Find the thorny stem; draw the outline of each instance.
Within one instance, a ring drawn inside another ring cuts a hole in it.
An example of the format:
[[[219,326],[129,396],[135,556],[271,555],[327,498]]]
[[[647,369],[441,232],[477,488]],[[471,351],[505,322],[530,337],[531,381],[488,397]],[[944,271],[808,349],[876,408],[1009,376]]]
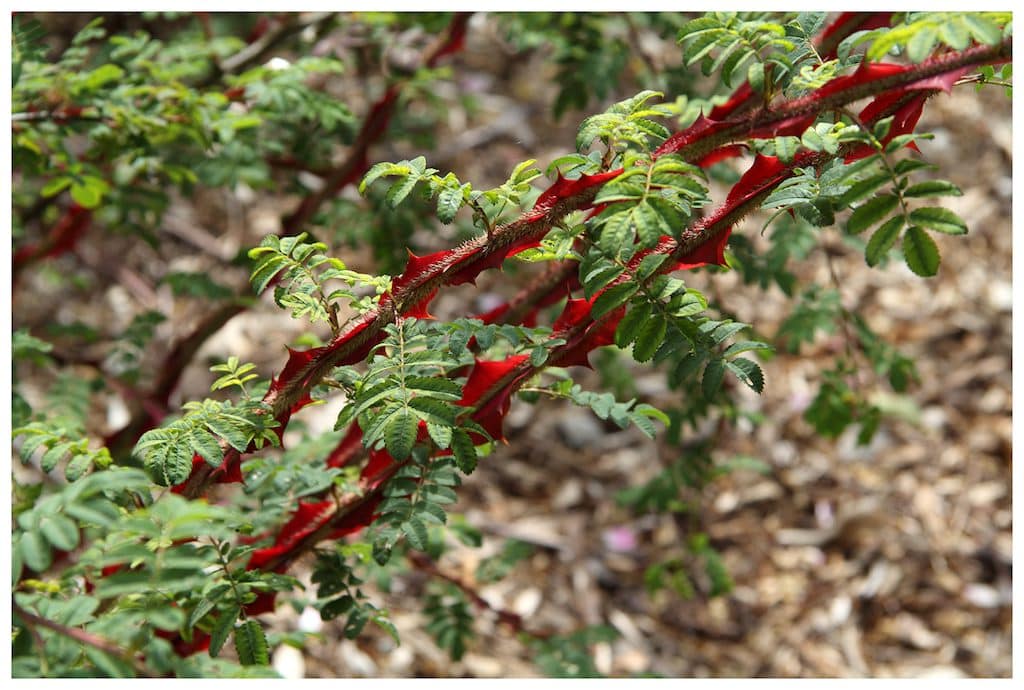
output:
[[[325,376],[332,367],[376,339],[384,325],[397,319],[403,308],[416,304],[446,282],[445,278],[465,265],[483,259],[526,237],[541,236],[569,212],[585,208],[592,202],[598,190],[589,188],[583,192],[560,199],[540,216],[533,214],[499,227],[490,238],[478,238],[462,245],[376,310],[349,324],[337,338],[290,382],[267,397],[276,412],[286,410],[311,385]],[[742,134],[795,116],[839,108],[848,103],[965,66],[999,60],[1009,55],[1011,45],[1007,41],[993,48],[985,46],[933,59],[902,73],[859,84],[819,100],[809,97],[782,104],[771,111],[757,110],[725,130],[690,144],[679,152],[685,159],[693,161],[720,145],[741,138]],[[774,187],[791,174],[791,168],[763,184],[762,188],[711,222],[700,222],[676,240],[663,241],[655,250],[679,259],[711,240],[761,204]],[[262,567],[273,570],[285,566],[336,529],[335,525],[368,501],[376,499],[387,480],[402,464],[394,463],[374,479],[372,491],[366,479],[361,482],[361,493],[339,498],[334,514],[316,530]],[[477,410],[509,387],[517,387],[543,368],[523,363],[494,383],[477,402]],[[607,314],[597,320],[585,321],[552,336],[566,339],[560,351],[565,352],[578,345],[588,329],[611,317]],[[210,479],[208,475],[191,480],[186,495],[199,495]],[[554,354],[547,361],[558,361]]]
[[[684,233],[685,240],[669,240],[661,243],[655,250],[667,253],[677,259],[685,256],[705,242],[710,241],[760,204],[769,193],[790,174],[791,169],[787,169],[786,175],[781,174],[735,209],[712,222],[701,222],[688,233]],[[509,386],[518,387],[558,359],[560,354],[571,351],[586,334],[589,328],[597,326],[612,316],[608,313],[595,320],[590,320],[551,334],[553,339],[564,338],[566,343],[554,349],[543,365],[535,367],[527,361],[514,368],[485,391],[475,405],[475,409],[480,409]],[[374,500],[382,491],[387,479],[397,471],[402,463],[394,463],[387,471],[388,476],[378,481],[373,491],[363,491],[358,495],[350,495],[349,505],[337,505],[336,513],[316,530],[295,544],[291,550],[276,557],[264,565],[264,569],[275,570],[292,562],[327,537],[346,516],[369,500]],[[368,488],[368,484],[363,480],[360,489]],[[622,276],[611,284],[625,280],[627,276]]]
[[[729,125],[682,147],[676,152],[691,163],[723,145],[740,141],[750,132],[780,124],[790,119],[840,108],[856,101],[965,67],[982,65],[1006,60],[1012,55],[1012,41],[1008,38],[999,44],[992,46],[985,45],[972,47],[960,52],[939,55],[900,72],[856,84],[848,88],[827,94],[823,97],[815,92],[787,101],[760,108],[741,118],[726,121]]]
[[[727,211],[700,221],[683,233],[678,240],[672,239],[664,240],[652,251],[669,254],[672,259],[681,259],[737,223],[749,213],[759,207],[765,198],[780,184],[791,175],[796,167],[795,162],[762,184],[743,201]],[[477,402],[476,409],[480,409],[491,399],[509,386],[519,387],[551,362],[557,361],[559,353],[569,351],[579,343],[589,329],[612,317],[610,312],[594,320],[588,320],[564,330],[552,334],[552,338],[563,338],[567,342],[551,353],[545,363],[536,368],[527,361],[512,370],[492,385]],[[279,556],[269,567],[279,566],[293,560],[331,532],[331,524],[326,524],[305,539],[290,553]],[[799,165],[815,164],[824,154],[817,154],[808,160],[801,161]],[[330,522],[343,518],[351,511],[340,511]],[[363,494],[352,508],[371,498],[368,494]],[[629,278],[625,272],[608,287]],[[400,465],[396,462],[387,472],[392,475]],[[379,483],[373,493],[379,493],[387,479]],[[596,190],[592,189],[580,196],[596,195]],[[879,113],[878,118],[886,117],[889,113]],[[665,270],[672,264],[668,261]],[[836,155],[844,155],[842,150]]]
[[[334,170],[313,171],[326,179],[322,189],[302,202],[297,210],[283,221],[286,235],[298,234],[299,230],[328,196],[327,190],[333,189],[334,194],[357,178],[366,168],[366,154],[370,145],[384,133],[385,128],[380,122],[390,116],[391,105],[372,109],[347,159]],[[165,407],[168,398],[176,386],[184,369],[194,356],[199,346],[231,318],[247,308],[244,304],[236,303],[222,308],[203,321],[192,335],[181,341],[167,357],[151,396],[161,407]],[[254,46],[261,45],[264,52],[296,30],[327,21],[331,15],[321,13],[298,25],[283,24],[223,63],[223,73],[239,69],[256,55]],[[143,410],[123,428],[110,437],[110,443],[121,449],[119,453],[127,452],[149,425],[148,419],[154,419],[154,408]],[[443,51],[451,49],[451,42],[465,29],[469,14],[459,14],[453,21],[446,36],[439,38],[422,56],[421,63],[428,64],[436,60]],[[328,308],[333,336],[337,336],[340,328],[335,310]],[[221,444],[228,456],[237,455],[237,451]],[[376,106],[384,106],[386,100],[382,98]],[[397,95],[397,91],[389,90],[388,94]],[[204,471],[208,474],[211,468],[206,467]]]
[[[321,380],[337,365],[377,340],[385,325],[394,321],[403,309],[420,302],[433,291],[445,284],[446,277],[469,263],[483,259],[527,237],[541,237],[567,213],[588,207],[596,196],[598,189],[590,186],[585,191],[560,199],[540,216],[529,215],[497,228],[491,238],[482,237],[466,242],[436,264],[419,280],[408,285],[391,300],[349,324],[324,350],[278,390],[271,391],[265,399],[276,417],[289,409],[313,384]],[[768,113],[772,121],[780,121],[805,111],[824,111],[836,109],[850,102],[970,64],[982,64],[1005,57],[1011,49],[1007,41],[995,47],[982,46],[955,54],[947,54],[922,63],[907,71],[860,84],[817,101],[810,97],[797,99]],[[711,226],[701,223],[683,234],[672,248],[659,246],[658,251],[671,251],[674,256],[684,256],[739,220],[762,202],[772,187],[768,187],[735,208]],[[737,136],[739,130],[752,131],[765,125],[764,111],[758,109],[723,134],[714,134],[707,138],[716,142],[706,146],[703,139],[691,143],[678,151],[686,160],[697,160],[708,151]],[[212,479],[213,469],[204,464],[188,481],[184,494],[189,497],[201,496]],[[502,381],[506,385],[513,378],[525,375],[521,365]]]
[[[589,187],[577,194],[561,198],[539,216],[532,213],[497,228],[490,237],[479,237],[461,245],[376,309],[352,321],[315,357],[280,388],[270,391],[263,401],[271,405],[275,417],[281,416],[314,385],[325,377],[336,366],[345,362],[378,341],[385,325],[393,322],[404,310],[420,302],[446,283],[447,277],[475,262],[483,260],[523,239],[543,236],[567,213],[589,207],[598,192],[597,187]],[[759,109],[739,119],[726,128],[688,143],[675,152],[690,162],[696,161],[719,146],[740,139],[744,134],[793,117],[836,109],[860,99],[970,65],[984,64],[1006,58],[1011,53],[1011,42],[1007,40],[996,46],[980,46],[957,53],[944,54],[899,73],[881,77],[817,98],[813,94],[778,105],[770,110]],[[202,496],[212,478],[213,469],[206,464],[189,478],[184,494],[188,497]],[[700,233],[694,233],[680,237],[678,248],[682,257],[708,239]],[[736,215],[732,222],[743,216],[745,212]]]

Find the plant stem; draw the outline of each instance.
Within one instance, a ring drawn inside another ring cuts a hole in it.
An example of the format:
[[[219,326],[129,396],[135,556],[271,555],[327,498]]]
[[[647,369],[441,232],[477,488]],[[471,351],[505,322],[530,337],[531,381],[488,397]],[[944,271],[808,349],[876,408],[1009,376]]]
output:
[[[79,628],[71,628],[28,612],[17,604],[12,602],[12,613],[31,628],[44,628],[109,655],[116,657],[131,665],[140,676],[147,677],[159,677],[154,671],[148,667],[142,658],[123,649],[113,642],[105,638],[93,634]]]

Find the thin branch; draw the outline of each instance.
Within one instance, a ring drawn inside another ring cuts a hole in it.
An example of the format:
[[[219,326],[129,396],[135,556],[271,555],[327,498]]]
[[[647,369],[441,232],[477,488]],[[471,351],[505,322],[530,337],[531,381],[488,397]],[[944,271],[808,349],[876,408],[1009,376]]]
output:
[[[457,576],[446,572],[439,567],[437,563],[426,555],[418,552],[409,552],[406,557],[418,569],[429,575],[446,581],[457,587],[479,608],[489,610],[496,614],[500,622],[509,626],[517,633],[524,632],[532,637],[540,636],[527,630],[521,616],[513,611],[494,606],[478,593],[474,587]]]
[[[207,86],[227,74],[236,73],[260,61],[281,42],[290,36],[301,31],[310,26],[315,26],[330,19],[334,13],[326,12],[317,12],[292,20],[291,16],[288,21],[282,22],[270,29],[259,38],[215,66],[213,72],[200,86]]]
[[[344,161],[324,176],[323,186],[302,200],[297,208],[282,220],[285,235],[297,235],[324,203],[333,198],[344,188],[358,179],[368,169],[368,149],[384,135],[398,102],[399,92],[407,80],[393,83],[371,107]],[[458,49],[461,45],[468,22],[469,14],[457,14],[443,35],[424,51],[420,58],[420,65],[431,66],[441,57]]]
[[[31,628],[44,628],[104,653],[118,658],[131,665],[140,676],[153,678],[161,676],[149,668],[142,657],[123,649],[115,643],[105,638],[93,634],[80,628],[71,628],[28,612],[16,603],[12,603],[12,614],[19,618]]]

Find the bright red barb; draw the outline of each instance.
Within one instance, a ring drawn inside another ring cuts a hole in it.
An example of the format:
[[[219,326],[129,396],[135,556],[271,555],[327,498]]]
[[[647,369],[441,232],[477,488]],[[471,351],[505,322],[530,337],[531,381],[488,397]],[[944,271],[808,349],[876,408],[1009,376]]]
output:
[[[392,294],[396,294],[403,289],[417,282],[425,276],[429,276],[436,271],[435,265],[442,263],[453,254],[455,250],[445,250],[422,256],[415,255],[411,250],[407,250],[410,255],[403,273],[392,280]]]
[[[362,431],[357,423],[352,423],[338,444],[331,452],[326,461],[326,467],[344,467],[359,457],[359,451],[362,447]]]
[[[447,276],[445,282],[452,287],[466,283],[471,283],[475,285],[475,281],[478,275],[485,270],[493,268],[500,268],[505,258],[510,253],[510,248],[503,248],[492,252],[485,256],[472,260],[460,269]]]
[[[890,26],[892,12],[863,13],[853,12],[844,12],[821,34],[818,40],[819,45],[827,45],[835,35],[841,32],[845,37],[857,31],[868,30]],[[840,41],[836,41],[836,45],[822,55],[823,61],[836,58],[836,50]]]
[[[561,331],[575,326],[581,323],[590,315],[592,304],[592,300],[582,299],[569,299],[560,315],[556,320],[553,326],[554,331]]]
[[[293,349],[286,346],[289,356],[285,366],[277,377],[273,378],[270,387],[270,391],[276,391],[281,389],[299,376],[305,367],[312,361],[328,351],[329,346],[318,347],[302,351]],[[300,383],[306,383],[305,377]]]
[[[244,480],[240,467],[240,458],[237,452],[229,450],[220,466],[214,469],[211,475],[215,483],[240,483]],[[197,453],[193,455],[190,477],[196,473],[197,469],[207,462]],[[188,485],[188,480],[171,488],[172,493],[182,494]]]
[[[614,335],[618,325],[625,313],[625,305],[611,312],[598,323],[592,323],[581,337],[580,335],[575,344],[570,344],[557,359],[550,363],[556,366],[581,366],[592,368],[588,358],[589,353],[598,347],[614,343]],[[585,303],[586,309],[585,313],[579,314],[580,307],[573,307],[571,313],[568,307],[561,317],[565,317],[565,324],[571,327],[580,323],[590,314],[592,301],[582,300],[572,300]],[[557,324],[554,330],[558,331]]]
[[[777,157],[757,155],[752,165],[730,191],[727,197],[727,206],[744,199],[755,193],[766,183],[772,180],[787,168]]]
[[[472,406],[502,378],[527,359],[528,355],[513,355],[504,360],[494,361],[477,359],[463,390],[463,395],[458,404],[467,407]]]
[[[297,509],[290,520],[282,528],[277,537],[273,546],[268,547],[254,551],[247,566],[247,570],[260,569],[274,558],[287,552],[303,539],[313,533],[329,520],[333,515],[334,502],[329,500],[316,503],[300,501]]]
[[[211,636],[207,633],[198,629],[193,629],[193,636],[191,642],[187,642],[178,635],[177,631],[169,631],[157,629],[154,634],[162,639],[172,640],[173,648],[176,654],[181,657],[186,657],[191,655],[208,649],[211,641]]]
[[[437,294],[438,288],[435,287],[424,297],[418,301],[406,307],[402,311],[403,315],[420,319],[433,319],[436,318],[427,311],[430,303]]]
[[[245,611],[247,615],[254,616],[275,611],[276,607],[276,592],[260,592],[255,600],[249,604],[245,606]]]
[[[829,96],[877,79],[899,74],[912,68],[910,66],[862,61],[854,72],[848,75],[834,78],[821,87],[806,98],[812,102],[822,100]]]
[[[569,179],[564,177],[559,173],[557,180],[544,192],[538,198],[532,210],[524,216],[524,220],[531,221],[541,219],[560,200],[577,194],[591,187],[602,184],[618,176],[623,172],[621,168],[611,171],[590,175],[583,174],[578,179]]]
[[[387,471],[396,463],[387,451],[383,449],[369,451],[369,460],[367,464],[363,469],[361,473],[361,478],[367,480],[371,486],[376,486],[382,478],[386,476]]]
[[[729,215],[741,204],[762,190],[765,185],[772,183],[787,169],[778,158],[758,155],[752,165],[730,191],[726,203],[703,221],[699,226],[706,227],[720,221]],[[711,264],[718,265],[725,265],[724,252],[732,229],[731,225],[710,239],[680,258],[673,268],[677,270],[685,270]]]
[[[693,124],[669,137],[653,154],[655,158],[668,154],[675,153],[691,143],[730,126],[730,123],[715,121],[701,115]]]
[[[485,324],[491,324],[499,322],[504,315],[510,308],[510,304],[506,302],[497,307],[477,316],[477,318]]]
[[[877,98],[862,110],[859,117],[864,122],[871,122],[877,119],[883,113],[888,111],[902,99],[907,100],[892,113],[893,118],[887,135],[880,140],[883,145],[888,144],[894,137],[913,132],[922,113],[924,104],[928,96],[927,92],[922,92],[909,98],[904,93],[886,94]],[[873,146],[866,144],[857,147],[844,158],[847,163],[872,155],[877,151]],[[911,142],[906,146],[916,151],[919,150],[915,142]]]
[[[741,106],[751,99],[755,94],[749,82],[744,82],[732,95],[726,102],[713,108],[708,116],[712,120],[721,120],[725,119]]]
[[[718,162],[729,158],[741,156],[746,151],[747,147],[745,144],[731,144],[716,149],[699,160],[697,163],[698,167],[706,168]]]
[[[395,84],[390,87],[373,106],[367,115],[357,140],[374,141],[384,134],[390,121],[394,106],[397,101],[400,91],[399,85]]]
[[[335,540],[357,532],[372,524],[376,517],[376,511],[382,497],[378,494],[374,494],[353,510],[347,513],[334,524],[336,528],[327,537]]]
[[[477,359],[463,390],[463,395],[458,404],[467,407],[474,406],[486,394],[490,392],[499,381],[528,359],[528,355],[513,355],[504,360],[496,361],[481,360]],[[517,381],[514,379],[505,383],[500,390],[494,393],[473,413],[472,417],[496,440],[503,439],[502,421],[510,406],[512,390]],[[485,441],[471,434],[476,442]]]

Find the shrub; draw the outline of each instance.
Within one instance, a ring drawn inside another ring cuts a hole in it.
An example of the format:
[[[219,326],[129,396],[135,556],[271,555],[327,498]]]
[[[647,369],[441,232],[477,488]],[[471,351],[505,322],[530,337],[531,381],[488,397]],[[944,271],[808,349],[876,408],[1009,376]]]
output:
[[[840,356],[806,411],[805,420],[826,437],[856,425],[865,444],[883,422],[883,412],[853,381],[864,360],[896,392],[914,384],[914,363],[885,343],[825,285],[798,286],[788,266],[805,255],[823,227],[837,226],[874,267],[897,259],[925,279],[941,269],[935,234],[964,235],[968,225],[936,198],[961,193],[916,153],[917,123],[929,98],[963,84],[1007,83],[1011,53],[1009,13],[960,13],[620,15],[497,15],[485,21],[513,60],[544,49],[557,72],[552,110],[562,119],[613,97],[613,85],[634,84],[637,92],[580,121],[574,151],[544,164],[525,159],[494,188],[466,182],[416,152],[429,147],[452,97],[458,54],[477,26],[464,14],[145,15],[95,19],[71,32],[53,16],[15,16],[13,33],[14,437],[23,464],[15,469],[12,541],[15,676],[210,676],[271,674],[269,649],[302,637],[266,636],[260,617],[285,601],[314,606],[354,639],[371,623],[398,634],[363,582],[415,568],[432,579],[423,603],[427,632],[456,660],[473,634],[475,610],[489,606],[474,587],[506,575],[529,551],[516,540],[482,563],[471,582],[438,566],[448,538],[479,546],[481,531],[450,511],[465,476],[502,455],[503,421],[514,399],[559,398],[591,409],[600,420],[687,448],[685,457],[619,497],[635,511],[683,512],[686,497],[726,470],[689,439],[702,419],[738,419],[737,383],[760,393],[766,383],[759,362],[774,346],[685,281],[688,271],[737,271],[745,282],[781,289],[795,304],[777,343],[793,350],[839,322],[863,359]],[[205,342],[266,295],[309,328],[297,339],[265,333],[289,355],[273,374],[235,355],[211,365],[213,397],[178,404],[174,393]],[[276,232],[230,256],[228,242],[192,225],[201,198],[236,200],[256,195],[290,207]],[[728,591],[731,580],[707,535],[695,528],[684,551],[650,567],[644,577],[649,589],[715,595]],[[522,635],[544,674],[595,675],[588,647],[612,634],[608,628],[539,632],[511,611],[490,613]],[[616,364],[594,354],[618,350],[662,372],[680,403],[665,410],[615,390]],[[503,303],[479,310],[469,296],[453,319],[431,317],[434,297],[502,267],[523,286]],[[129,316],[92,308],[72,321],[56,302],[105,294],[114,306],[126,287],[142,306]],[[617,37],[640,30],[678,42],[681,58],[671,65]],[[344,401],[332,433],[303,432],[303,409],[328,400]],[[771,213],[767,248],[733,229],[758,209]],[[596,363],[612,390],[587,391],[570,375]],[[105,433],[97,411],[110,398],[122,400],[126,417]],[[342,245],[373,250],[366,267],[336,258]],[[303,589],[293,566],[308,555],[314,592]],[[143,256],[144,277],[119,259]],[[233,272],[246,271],[250,286],[230,285]],[[379,162],[388,149],[405,160]]]

